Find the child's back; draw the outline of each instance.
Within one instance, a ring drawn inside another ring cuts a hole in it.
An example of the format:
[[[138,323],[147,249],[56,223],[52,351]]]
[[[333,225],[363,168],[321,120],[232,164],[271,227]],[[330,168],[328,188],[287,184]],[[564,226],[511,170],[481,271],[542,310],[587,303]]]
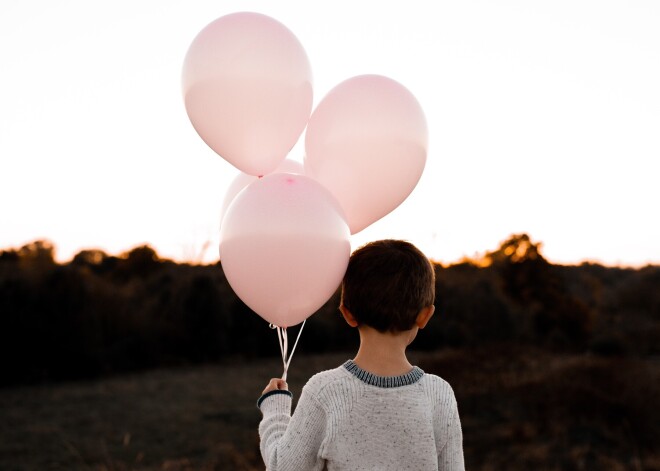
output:
[[[312,377],[305,386],[294,415],[290,418],[291,396],[282,380],[271,380],[258,403],[264,416],[259,428],[262,455],[270,470],[317,470],[327,466],[327,470],[464,470],[462,435],[455,396],[448,383],[409,364],[404,351],[413,340],[419,328],[423,328],[433,314],[434,284],[433,268],[425,257],[413,246],[403,241],[381,241],[367,245],[353,254],[343,283],[341,311],[349,325],[359,328],[361,343],[357,356],[338,368],[320,373]],[[401,284],[400,289],[417,292],[402,298],[386,284],[389,280]],[[406,274],[412,281],[403,279]]]

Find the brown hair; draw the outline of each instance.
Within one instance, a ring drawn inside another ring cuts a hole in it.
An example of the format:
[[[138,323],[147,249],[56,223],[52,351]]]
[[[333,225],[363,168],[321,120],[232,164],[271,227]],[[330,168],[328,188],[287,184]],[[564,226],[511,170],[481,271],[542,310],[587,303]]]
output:
[[[342,284],[341,302],[355,318],[359,325],[364,324],[372,327],[381,332],[393,332],[409,330],[414,326],[417,316],[422,309],[433,304],[435,299],[435,276],[434,269],[430,261],[417,247],[407,241],[387,239],[368,243],[358,249],[351,255]]]

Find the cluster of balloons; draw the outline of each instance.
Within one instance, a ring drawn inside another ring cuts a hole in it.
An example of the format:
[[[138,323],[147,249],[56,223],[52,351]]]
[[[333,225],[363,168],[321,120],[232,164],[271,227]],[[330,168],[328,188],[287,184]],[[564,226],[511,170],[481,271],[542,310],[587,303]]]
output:
[[[273,325],[284,328],[299,324],[321,307],[338,288],[350,257],[350,237],[392,211],[406,199],[421,177],[426,161],[428,134],[424,112],[415,97],[395,80],[379,75],[363,75],[349,78],[332,89],[313,110],[312,72],[306,52],[292,32],[276,20],[258,13],[240,12],[218,18],[201,30],[192,42],[184,60],[182,80],[185,109],[195,129],[208,146],[241,172],[229,187],[223,203],[220,241],[221,265],[232,288],[248,307]],[[285,159],[305,130],[305,164]]]

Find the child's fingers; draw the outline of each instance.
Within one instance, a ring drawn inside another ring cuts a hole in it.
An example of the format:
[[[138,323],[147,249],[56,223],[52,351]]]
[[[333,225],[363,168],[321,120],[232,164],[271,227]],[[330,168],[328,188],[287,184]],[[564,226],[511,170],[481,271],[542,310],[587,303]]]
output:
[[[280,378],[272,378],[264,390],[262,394],[275,390],[288,390],[288,385],[285,381]]]

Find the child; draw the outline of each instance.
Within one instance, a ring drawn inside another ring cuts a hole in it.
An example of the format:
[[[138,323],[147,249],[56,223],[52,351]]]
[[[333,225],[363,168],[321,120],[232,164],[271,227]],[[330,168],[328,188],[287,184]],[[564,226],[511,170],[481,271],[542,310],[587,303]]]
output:
[[[351,256],[342,285],[340,310],[349,326],[359,328],[360,346],[357,355],[338,368],[316,374],[305,384],[294,414],[290,415],[292,396],[283,380],[272,378],[257,403],[264,415],[259,427],[261,453],[268,470],[331,470],[464,470],[462,434],[455,396],[449,384],[437,376],[425,373],[408,362],[405,351],[420,329],[424,328],[434,312],[435,285],[434,270],[428,259],[411,243],[395,240],[383,240],[370,243],[356,250]]]

